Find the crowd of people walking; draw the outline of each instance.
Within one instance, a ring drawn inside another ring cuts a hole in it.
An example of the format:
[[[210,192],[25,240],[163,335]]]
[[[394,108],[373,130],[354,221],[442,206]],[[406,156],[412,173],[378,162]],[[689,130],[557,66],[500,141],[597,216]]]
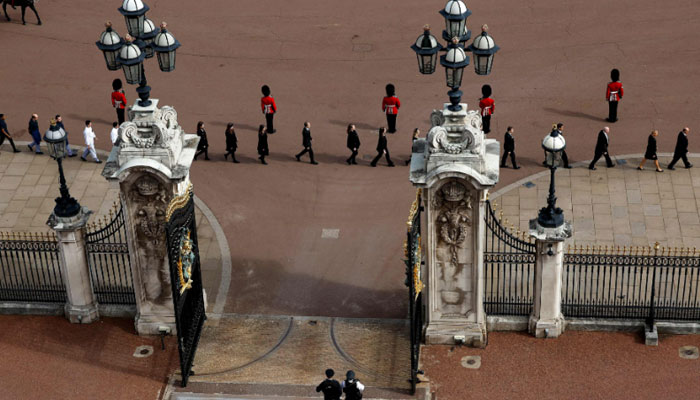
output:
[[[385,115],[388,128],[382,126],[377,129],[376,155],[369,164],[375,168],[384,157],[388,167],[396,166],[391,158],[386,133],[397,133],[397,118],[401,103],[393,84],[387,84],[381,106],[382,111]],[[268,135],[275,133],[274,120],[278,108],[269,86],[264,84],[261,88],[262,95],[260,103],[265,120],[258,128],[257,152],[260,163],[267,166],[266,158],[270,153]],[[113,145],[117,145],[119,141],[119,127],[125,120],[127,100],[121,79],[115,79],[112,83],[111,104],[115,108],[117,120],[113,122],[109,138]],[[609,112],[606,120],[613,123],[618,121],[618,106],[624,94],[619,70],[613,69],[610,75],[611,79],[606,88],[605,98],[609,106]],[[611,131],[609,126],[605,126],[598,133],[593,158],[588,166],[589,170],[596,170],[596,164],[603,157],[608,168],[616,167],[608,151]],[[482,97],[478,100],[484,134],[489,134],[491,130],[491,119],[495,111],[495,102],[491,85],[483,85],[481,89]],[[513,126],[508,126],[503,139],[503,152],[500,163],[500,168],[506,168],[509,158],[513,169],[521,169],[516,158],[516,147],[515,130]],[[685,127],[679,132],[672,159],[667,168],[674,171],[677,162],[682,161],[686,169],[693,166],[687,159],[689,127]],[[319,165],[314,154],[310,121],[304,121],[301,133],[301,151],[293,156],[300,162],[303,156],[308,155],[310,164]],[[354,124],[348,124],[346,132],[346,145],[351,155],[345,160],[348,165],[358,165],[357,158],[361,144],[360,137]],[[85,147],[80,159],[86,161],[89,154],[95,163],[101,163],[95,149],[96,136],[91,121],[87,120],[83,131]],[[652,160],[657,172],[663,172],[657,156],[657,146],[658,130],[653,130],[647,139],[647,147],[642,160],[637,169],[642,171],[647,160]],[[224,133],[226,146],[224,160],[230,156],[232,163],[241,163],[235,156],[238,149],[238,139],[233,122],[228,122]],[[28,145],[29,150],[37,154],[44,154],[41,150],[41,133],[37,114],[31,114],[27,129],[33,141]],[[194,160],[203,155],[205,160],[211,160],[209,153],[209,143],[204,121],[198,121],[195,134],[200,138],[195,155]],[[8,140],[14,152],[19,152],[9,131],[5,116],[0,113],[0,145]],[[66,151],[69,157],[77,156],[68,142],[68,133],[59,114],[51,121],[66,132]],[[561,152],[562,167],[571,168],[566,150]],[[552,126],[552,131],[563,136],[564,124],[560,122]],[[420,138],[420,130],[415,127],[411,139],[413,143]],[[405,159],[405,165],[410,164],[411,158]]]

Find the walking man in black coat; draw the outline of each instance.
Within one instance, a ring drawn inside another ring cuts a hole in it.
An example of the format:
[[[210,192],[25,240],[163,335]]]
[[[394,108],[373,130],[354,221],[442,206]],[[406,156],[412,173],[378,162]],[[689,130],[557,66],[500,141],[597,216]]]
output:
[[[517,165],[515,153],[515,141],[513,136],[514,130],[512,126],[508,126],[505,134],[504,141],[504,152],[501,161],[500,168],[506,168],[506,162],[509,154],[514,169],[520,169],[521,167]]]
[[[376,149],[378,153],[371,163],[371,167],[376,167],[378,161],[384,154],[385,156],[389,167],[394,167],[394,164],[390,158],[390,156],[387,144],[387,139],[385,135],[386,129],[383,127],[379,127],[379,135],[377,147]]]
[[[689,162],[687,157],[688,149],[688,140],[687,136],[690,130],[689,127],[685,127],[678,135],[676,146],[674,152],[673,158],[671,162],[668,166],[668,169],[673,170],[675,169],[674,166],[681,158],[684,164],[685,168],[691,168],[693,165]]]
[[[611,168],[615,166],[610,157],[608,152],[609,138],[609,127],[606,126],[599,132],[596,145],[593,159],[589,166],[589,170],[596,170],[595,165],[600,158],[604,156],[605,158],[607,167]]]
[[[12,135],[9,133],[7,124],[6,123],[4,114],[0,114],[0,145],[2,145],[6,139],[8,139],[10,143],[14,153],[20,152],[16,147],[13,140]]]
[[[310,122],[306,121],[304,124],[304,127],[302,131],[302,144],[304,148],[301,152],[295,155],[297,161],[300,161],[300,157],[308,152],[310,159],[310,163],[314,165],[318,164],[314,159],[314,155],[312,147],[312,138],[310,132]]]
[[[354,124],[349,124],[347,130],[347,140],[346,144],[347,148],[351,150],[351,155],[346,161],[348,165],[353,164],[357,164],[356,159],[357,154],[358,156],[358,150],[360,146],[360,140]]]
[[[327,378],[316,387],[316,392],[323,392],[324,396],[324,400],[340,400],[340,396],[342,395],[342,391],[340,383],[336,379],[331,379],[334,375],[334,369],[327,369],[325,372]]]

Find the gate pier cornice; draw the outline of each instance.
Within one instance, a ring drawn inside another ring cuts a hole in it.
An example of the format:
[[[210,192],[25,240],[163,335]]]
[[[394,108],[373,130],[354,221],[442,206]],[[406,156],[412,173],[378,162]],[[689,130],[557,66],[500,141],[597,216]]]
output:
[[[485,139],[482,129],[481,116],[475,111],[467,111],[467,104],[461,104],[462,110],[452,111],[448,109],[449,104],[445,104],[442,110],[434,110],[431,116],[432,127],[426,139],[419,139],[414,144],[411,163],[410,180],[416,187],[423,188],[423,203],[426,221],[426,272],[427,323],[425,335],[427,344],[447,344],[462,343],[477,347],[484,347],[487,341],[486,320],[484,309],[484,268],[483,263],[486,204],[489,189],[498,182],[499,170],[498,162],[499,144],[495,139]]]
[[[189,172],[199,139],[196,135],[185,133],[178,123],[175,108],[168,106],[158,107],[158,99],[151,99],[152,103],[148,106],[133,105],[129,110],[129,121],[122,124],[119,129],[119,144],[113,147],[102,174],[107,180],[120,182],[120,200],[124,209],[137,310],[135,324],[138,334],[158,334],[165,327],[173,333],[177,331],[173,307],[170,274],[165,233],[165,221],[168,205],[173,198],[185,195],[190,185]]]

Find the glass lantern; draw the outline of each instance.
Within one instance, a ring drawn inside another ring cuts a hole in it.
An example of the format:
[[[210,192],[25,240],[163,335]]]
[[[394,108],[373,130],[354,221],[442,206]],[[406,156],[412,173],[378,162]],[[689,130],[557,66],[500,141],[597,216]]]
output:
[[[463,38],[468,31],[466,28],[466,21],[471,12],[462,0],[449,0],[444,9],[439,12],[445,19],[446,28],[443,32],[443,38],[448,41],[455,37],[462,39],[459,41],[465,41],[469,39]]]
[[[155,38],[153,45],[153,48],[157,54],[160,69],[164,72],[172,72],[175,68],[175,60],[176,50],[181,44],[167,31],[165,22],[161,26],[161,30]]]
[[[120,66],[117,61],[117,57],[119,50],[124,45],[124,41],[116,32],[112,30],[111,23],[109,22],[105,24],[106,30],[101,35],[100,40],[96,42],[97,46],[103,53],[108,70],[118,70]]]
[[[495,43],[492,37],[487,32],[487,26],[484,26],[480,35],[476,37],[471,45],[469,45],[468,50],[473,53],[474,66],[476,74],[481,75],[486,75],[490,74],[493,65],[494,55],[500,48]]]
[[[435,37],[430,34],[429,26],[424,26],[424,34],[418,37],[415,44],[410,47],[415,51],[417,57],[420,74],[431,74],[435,72],[437,61],[437,54],[443,47],[437,41]]]
[[[55,159],[60,159],[65,158],[66,154],[66,133],[64,129],[56,125],[55,121],[53,121],[50,127],[46,132],[44,136],[44,141],[48,144],[49,154]]]
[[[134,37],[138,37],[142,36],[144,32],[145,14],[150,8],[140,0],[124,0],[122,6],[118,10],[124,17],[129,34]]]
[[[145,19],[144,24],[144,29],[143,34],[138,38],[144,42],[143,50],[147,59],[153,57],[155,53],[153,47],[154,39],[158,33],[156,27],[153,22],[149,19]]]
[[[445,67],[446,75],[446,85],[453,89],[459,88],[461,85],[464,68],[469,65],[469,60],[461,46],[457,45],[458,39],[454,37],[453,43],[448,46],[447,54],[443,55],[440,60],[442,66]]]
[[[123,46],[119,53],[117,60],[122,67],[124,72],[125,78],[128,84],[139,84],[142,80],[143,76],[142,71],[142,65],[145,55],[134,42],[130,42]]]

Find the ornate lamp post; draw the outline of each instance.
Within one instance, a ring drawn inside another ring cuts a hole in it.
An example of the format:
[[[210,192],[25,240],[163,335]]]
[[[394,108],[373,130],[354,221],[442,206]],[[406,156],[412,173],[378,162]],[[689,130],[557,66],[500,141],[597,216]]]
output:
[[[447,108],[451,111],[461,111],[460,104],[462,93],[459,89],[461,85],[464,68],[470,63],[465,51],[472,51],[474,56],[475,72],[479,75],[487,75],[491,72],[494,54],[499,50],[492,37],[486,33],[487,25],[482,26],[482,34],[475,38],[473,43],[465,48],[466,43],[471,37],[471,32],[466,25],[466,18],[472,14],[462,0],[449,0],[444,9],[438,12],[445,18],[445,27],[442,36],[449,43],[445,55],[440,57],[440,63],[446,68],[446,84],[451,89],[448,93],[451,105]],[[424,35],[420,36],[411,47],[417,54],[419,66],[419,71],[423,74],[432,74],[435,69],[435,54],[444,49],[429,32],[429,28],[426,24]]]
[[[128,84],[138,84],[137,92],[140,99],[138,106],[147,107],[151,105],[150,96],[150,88],[147,84],[147,80],[143,63],[144,59],[153,57],[154,53],[157,53],[161,71],[170,72],[175,69],[175,51],[181,44],[165,29],[166,24],[162,22],[160,32],[156,31],[154,23],[144,16],[150,8],[140,0],[124,0],[122,6],[118,10],[124,15],[127,28],[129,33],[124,41],[113,29],[111,22],[106,22],[106,29],[96,43],[97,47],[103,52],[108,70],[116,70],[122,67]]]
[[[60,181],[60,190],[61,196],[55,199],[56,205],[54,209],[54,213],[57,217],[68,218],[76,216],[81,211],[81,207],[77,200],[71,197],[68,190],[62,166],[62,160],[66,155],[66,133],[63,128],[58,127],[53,119],[49,130],[45,133],[44,140],[48,145],[50,155],[58,162]]]
[[[544,138],[542,142],[542,146],[546,154],[546,164],[550,169],[551,174],[549,191],[549,195],[547,199],[547,207],[540,209],[537,220],[539,225],[546,228],[560,228],[564,223],[564,219],[563,212],[560,208],[556,207],[555,184],[555,172],[561,160],[561,152],[566,148],[566,142],[564,138],[557,130],[554,130]]]

